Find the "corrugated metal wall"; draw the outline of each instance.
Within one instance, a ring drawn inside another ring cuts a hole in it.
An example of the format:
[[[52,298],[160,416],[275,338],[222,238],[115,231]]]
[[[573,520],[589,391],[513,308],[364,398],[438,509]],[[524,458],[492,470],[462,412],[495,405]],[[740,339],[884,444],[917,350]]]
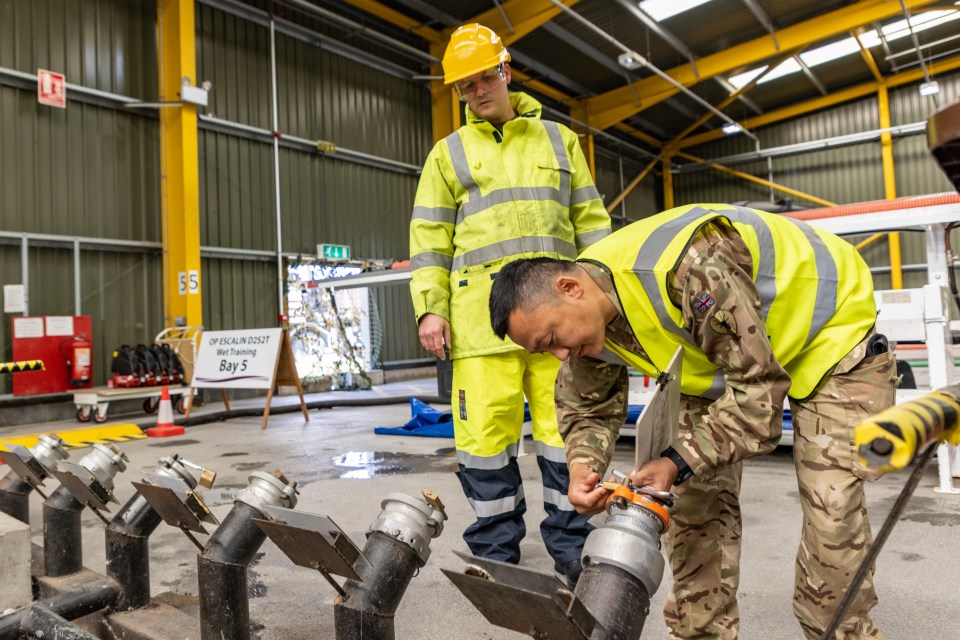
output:
[[[627,150],[614,156],[606,153],[596,153],[595,158],[597,187],[605,204],[609,205],[641,171],[650,160],[643,158],[637,158]],[[615,229],[621,227],[625,216],[627,223],[649,216],[658,212],[656,179],[652,171],[644,179],[611,213]]]
[[[130,241],[159,242],[159,137],[156,117],[70,99],[65,110],[38,105],[35,85],[16,86],[7,83],[0,85],[0,230],[11,232],[100,237]],[[118,94],[156,100],[157,88],[155,6],[152,1],[80,0],[0,1],[0,67],[34,75],[39,67],[65,73],[67,82]],[[96,376],[101,382],[113,348],[121,342],[151,340],[161,324],[160,258],[139,253],[85,251],[81,253],[81,313],[93,315]],[[74,315],[74,254],[68,245],[59,248],[34,244],[29,251],[30,313],[35,314]],[[0,246],[0,280],[4,283],[22,282],[20,246]],[[12,357],[11,317],[6,314],[0,326],[0,339],[5,357]],[[11,392],[9,375],[0,377],[0,393]]]
[[[66,111],[38,106],[29,83],[0,83],[0,230],[160,242],[159,132],[156,115],[85,100],[70,100]],[[278,33],[277,56],[280,131],[305,139],[331,141],[345,148],[420,166],[430,148],[430,98],[427,88]],[[0,0],[0,67],[33,74],[39,67],[65,72],[70,83],[150,101],[157,96],[156,7],[154,0]],[[409,213],[418,177],[349,162],[332,155],[282,148],[280,192],[284,251],[313,255],[319,241],[351,245],[355,257],[407,258]],[[265,142],[204,127],[200,132],[201,245],[252,252],[276,250],[273,148]],[[213,82],[207,114],[261,129],[271,129],[269,33],[266,27],[197,3],[197,78]],[[128,248],[96,250],[86,247],[81,256],[81,310],[94,316],[98,368],[101,373],[115,344],[150,340],[161,327],[162,274],[159,253]],[[274,325],[277,267],[269,257],[250,255],[203,259],[205,325],[211,329]],[[878,198],[884,194],[877,142],[773,160],[773,180],[843,203]],[[760,130],[764,148],[877,128],[876,101],[865,99]],[[68,246],[33,246],[30,254],[31,312],[54,314],[74,313],[73,254]],[[383,358],[387,362],[421,357],[406,286],[398,285],[373,288],[385,330]],[[769,199],[770,190],[710,171],[675,176],[677,202]],[[899,193],[908,194],[945,190],[948,186],[927,156],[922,135],[894,140]],[[617,151],[597,154],[597,185],[607,203],[646,165],[646,159]],[[894,125],[925,119],[931,104],[910,85],[890,92]],[[652,174],[613,213],[635,220],[659,210],[660,188]],[[20,248],[11,240],[0,246],[0,267],[4,284],[20,281]],[[742,135],[691,150],[711,158],[752,149]],[[343,37],[343,31],[293,11],[283,16],[330,36]],[[904,237],[904,263],[923,262],[922,238]],[[960,73],[939,78],[944,101],[957,99]],[[879,243],[864,250],[871,263],[887,264],[885,244]],[[10,357],[9,317],[0,326],[4,355]],[[766,161],[736,167],[767,178]],[[385,57],[383,49],[351,39],[351,44]],[[923,281],[922,273],[908,275],[906,284]],[[7,381],[0,379],[0,392],[8,391]]]

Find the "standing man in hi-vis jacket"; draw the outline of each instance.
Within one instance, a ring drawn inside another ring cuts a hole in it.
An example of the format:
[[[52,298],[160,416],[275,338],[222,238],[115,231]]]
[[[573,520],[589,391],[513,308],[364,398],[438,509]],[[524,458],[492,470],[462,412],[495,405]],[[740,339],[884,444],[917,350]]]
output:
[[[807,639],[818,639],[827,627],[872,542],[863,483],[880,475],[860,465],[852,436],[857,423],[894,403],[895,363],[885,338],[875,332],[876,311],[870,270],[852,245],[834,235],[789,218],[731,205],[701,204],[676,208],[626,226],[585,251],[576,263],[540,259],[515,261],[502,270],[492,289],[490,304],[493,329],[534,353],[548,352],[565,361],[557,379],[556,400],[571,476],[570,501],[583,513],[599,512],[609,492],[597,486],[627,413],[627,365],[657,378],[679,346],[683,351],[679,435],[669,448],[631,474],[633,484],[663,490],[676,486],[679,497],[670,511],[672,526],[664,540],[675,580],[664,611],[672,639],[737,639],[740,622],[737,600],[742,524],[739,498],[743,460],[772,451],[780,440],[785,397],[790,397],[794,431],[793,452],[804,522],[796,560],[793,610]],[[877,601],[871,573],[858,590],[835,636],[844,640],[884,638],[868,614]]]
[[[491,286],[499,270],[514,259],[544,256],[572,261],[584,249],[610,233],[611,223],[593,181],[576,134],[561,124],[541,119],[541,103],[522,93],[509,92],[510,56],[499,37],[489,28],[473,23],[454,31],[442,60],[445,84],[453,84],[466,106],[465,125],[436,144],[424,164],[410,226],[411,292],[422,346],[443,360],[446,348],[453,362],[452,403],[460,484],[477,517],[463,535],[473,555],[514,563],[519,562],[526,504],[516,456],[524,417],[524,396],[529,405],[547,515],[539,527],[557,571],[573,586],[580,575],[580,552],[589,529],[586,516],[577,514],[567,497],[569,476],[557,422],[553,388],[560,362],[550,354],[529,354],[515,344],[498,339],[491,330],[487,306]]]

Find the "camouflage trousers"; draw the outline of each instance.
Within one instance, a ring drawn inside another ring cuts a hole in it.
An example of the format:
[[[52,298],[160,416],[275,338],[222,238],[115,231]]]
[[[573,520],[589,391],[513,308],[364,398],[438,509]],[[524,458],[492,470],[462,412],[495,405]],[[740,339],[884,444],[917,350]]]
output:
[[[819,639],[836,610],[848,584],[873,540],[865,507],[864,480],[876,480],[877,474],[861,467],[854,453],[853,427],[868,416],[894,403],[895,360],[890,352],[864,359],[865,340],[841,361],[819,391],[805,403],[791,402],[794,430],[794,458],[803,513],[801,544],[796,557],[793,609],[807,639]],[[675,580],[663,613],[672,639],[737,639],[740,621],[737,601],[742,525],[739,499],[742,465],[734,464],[707,478],[693,478],[679,488],[680,498],[671,510],[672,526],[664,541]],[[834,638],[846,640],[883,638],[868,614],[877,601],[871,574],[866,578]],[[692,425],[705,414],[709,401],[683,395],[680,425]]]

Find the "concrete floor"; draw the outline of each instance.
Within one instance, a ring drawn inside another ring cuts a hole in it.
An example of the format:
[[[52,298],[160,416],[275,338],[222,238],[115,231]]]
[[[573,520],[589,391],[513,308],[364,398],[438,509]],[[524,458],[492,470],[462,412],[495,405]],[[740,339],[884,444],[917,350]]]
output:
[[[397,637],[406,640],[432,640],[439,637],[492,638],[526,637],[490,625],[440,572],[440,568],[461,569],[463,564],[452,552],[466,549],[460,534],[473,518],[454,473],[455,461],[452,440],[374,435],[373,426],[399,426],[410,418],[408,405],[337,409],[312,411],[307,425],[299,412],[273,416],[264,432],[257,417],[190,427],[182,437],[133,441],[119,445],[130,458],[129,470],[119,478],[115,492],[122,505],[134,492],[130,483],[155,466],[157,457],[176,453],[219,472],[216,488],[203,493],[214,514],[223,519],[250,472],[280,470],[301,485],[298,509],[330,516],[362,547],[364,531],[379,513],[381,498],[392,491],[417,495],[425,487],[441,495],[450,518],[442,535],[432,542],[433,555],[410,586],[396,617]],[[879,558],[876,581],[880,600],[874,619],[889,638],[956,638],[954,585],[960,570],[958,527],[960,523],[960,496],[935,494],[936,468],[931,465]],[[790,449],[783,448],[746,465],[743,484],[744,540],[740,597],[743,639],[801,638],[791,610],[794,559],[801,517]],[[333,590],[318,573],[294,566],[268,539],[249,575],[251,590],[250,611],[256,637],[263,640],[333,638]],[[197,588],[195,547],[179,532],[163,524],[151,538],[152,591],[191,610]],[[523,565],[548,572],[553,566],[540,541],[538,523],[544,515],[535,457],[528,455],[520,459],[528,505],[528,534],[522,545]],[[875,533],[892,505],[908,474],[892,474],[869,486],[868,496]],[[91,513],[84,514],[84,565],[96,571],[104,571],[103,524]],[[650,640],[668,638],[660,612],[670,580],[668,575],[653,602],[643,637]],[[382,386],[368,395],[435,393],[432,380]],[[33,541],[42,544],[41,499],[31,497]],[[632,458],[632,441],[623,440],[618,447],[615,465],[626,471]],[[33,425],[33,433],[77,425]],[[0,434],[0,438],[30,431],[27,427]],[[85,452],[78,449],[70,457],[76,462]],[[327,399],[330,394],[315,394],[311,399]]]

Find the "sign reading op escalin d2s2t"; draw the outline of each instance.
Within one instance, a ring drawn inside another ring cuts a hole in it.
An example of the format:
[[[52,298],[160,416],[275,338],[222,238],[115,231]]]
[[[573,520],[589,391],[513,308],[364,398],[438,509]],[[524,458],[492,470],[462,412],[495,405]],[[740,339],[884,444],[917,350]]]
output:
[[[62,74],[42,69],[38,69],[38,103],[46,105],[61,108],[65,108],[66,93],[65,78],[64,74]]]

